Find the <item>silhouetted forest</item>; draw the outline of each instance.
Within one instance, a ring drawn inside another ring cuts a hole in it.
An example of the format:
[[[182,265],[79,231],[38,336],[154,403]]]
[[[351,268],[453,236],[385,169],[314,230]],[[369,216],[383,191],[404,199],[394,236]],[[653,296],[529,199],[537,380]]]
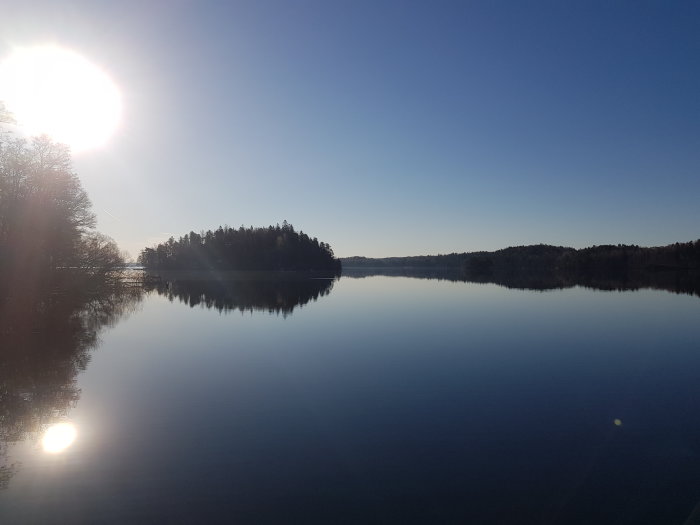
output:
[[[76,385],[77,374],[86,368],[90,360],[90,353],[98,344],[101,331],[106,327],[112,326],[124,315],[134,310],[143,295],[142,287],[123,284],[111,285],[88,290],[57,293],[56,289],[36,290],[34,294],[26,291],[0,304],[0,489],[4,487],[18,466],[7,463],[7,444],[38,435],[49,425],[66,417],[81,395]]]
[[[291,314],[296,306],[302,306],[311,301],[327,295],[331,292],[335,279],[327,278],[273,279],[231,279],[214,281],[208,280],[165,280],[146,283],[146,290],[156,290],[158,294],[166,296],[170,301],[176,299],[192,307],[201,306],[227,313],[234,310],[243,312],[256,310],[285,315]]]
[[[678,243],[669,246],[648,248],[626,245],[608,245],[579,249],[541,245],[512,247],[492,252],[481,252],[432,256],[379,259],[371,259],[356,257],[344,259],[344,276],[359,277],[373,275],[406,276],[499,284],[511,288],[542,290],[578,286],[607,290],[633,290],[641,288],[651,288],[700,295],[700,240],[694,242]]]
[[[577,250],[572,248],[557,247],[544,245],[513,247],[491,252],[468,254],[463,263],[465,268],[471,273],[490,272],[521,271],[526,269],[570,272],[578,275],[623,276],[639,271],[685,271],[700,270],[700,240],[694,242],[678,243],[662,247],[653,247],[647,248],[634,245],[607,245],[595,246]]]
[[[494,272],[533,271],[545,271],[564,270],[579,274],[619,275],[640,270],[649,271],[689,271],[700,270],[700,239],[694,242],[678,243],[661,247],[642,247],[634,245],[602,245],[579,249],[546,245],[538,245],[511,247],[491,252],[474,252],[454,253],[443,255],[378,258],[355,257],[341,258],[343,266],[347,268],[374,268],[397,267],[422,268],[462,268],[470,274]]]
[[[334,254],[329,244],[310,237],[301,231],[297,232],[292,225],[285,222],[281,225],[257,228],[252,227],[235,229],[227,226],[201,233],[190,232],[177,240],[171,237],[168,241],[151,248],[144,249],[139,256],[139,262],[149,270],[248,270],[287,271],[325,270],[337,272],[341,270],[341,264]]]
[[[644,248],[631,245],[612,245],[596,246],[577,250],[568,248],[543,245],[507,248],[496,252],[471,254],[465,259],[463,267],[466,277],[473,281],[508,283],[530,288],[545,285],[549,286],[556,282],[563,286],[579,285],[602,289],[632,289],[644,287],[665,289],[677,292],[698,294],[700,279],[700,241],[679,243],[663,247]]]
[[[428,255],[399,257],[377,258],[370,258],[359,256],[340,258],[344,268],[394,268],[398,267],[417,268],[458,268],[463,266],[465,259],[471,254],[465,253],[453,253],[441,255]]]
[[[122,267],[124,262],[115,242],[95,230],[95,218],[91,210],[91,203],[77,176],[72,170],[70,153],[67,147],[53,142],[45,137],[36,138],[29,142],[19,139],[9,139],[0,132],[0,274],[6,281],[21,276],[37,282],[55,282],[59,273],[65,282],[67,272],[79,277],[82,283],[86,279],[103,280]]]
[[[342,271],[342,278],[347,277],[357,279],[376,276],[395,277],[407,277],[412,278],[443,281],[462,282],[468,281],[463,270],[459,267],[416,267],[399,266],[395,267],[344,267]]]

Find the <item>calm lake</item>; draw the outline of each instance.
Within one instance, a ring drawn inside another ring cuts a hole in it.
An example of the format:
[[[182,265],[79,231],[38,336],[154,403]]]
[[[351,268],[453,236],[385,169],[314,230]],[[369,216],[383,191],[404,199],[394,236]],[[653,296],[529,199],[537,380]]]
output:
[[[275,281],[159,283],[144,291],[43,308],[40,316],[5,330],[0,378],[0,523],[452,523],[671,524],[698,523],[692,515],[700,500],[700,297],[659,290],[604,291],[578,287],[543,291],[511,289],[497,285],[395,276],[344,276],[340,278]]]

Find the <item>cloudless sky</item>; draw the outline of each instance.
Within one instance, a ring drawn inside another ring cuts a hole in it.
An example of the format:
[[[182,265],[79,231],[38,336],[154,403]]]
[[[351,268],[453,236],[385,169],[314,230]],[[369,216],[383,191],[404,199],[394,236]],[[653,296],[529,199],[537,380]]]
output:
[[[0,7],[0,58],[16,46],[55,43],[79,52],[108,72],[122,92],[125,109],[120,129],[105,148],[74,155],[74,165],[92,199],[101,231],[112,236],[135,257],[140,249],[167,238],[224,224],[264,226],[286,221],[332,245],[337,255],[396,256],[496,249],[512,245],[543,243],[578,247],[604,243],[666,244],[700,238],[700,2],[661,1],[501,2],[264,1],[25,1],[11,0]]]

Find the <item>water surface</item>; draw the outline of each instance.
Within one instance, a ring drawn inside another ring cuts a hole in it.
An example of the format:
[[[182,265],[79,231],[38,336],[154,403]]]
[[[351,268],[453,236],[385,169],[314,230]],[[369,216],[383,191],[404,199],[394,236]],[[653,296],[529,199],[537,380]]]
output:
[[[543,291],[514,290],[491,284],[385,276],[285,283],[159,283],[146,292],[103,304],[62,306],[50,319],[3,339],[1,435],[4,489],[0,490],[0,523],[83,523],[216,522],[259,523],[684,523],[700,499],[700,299],[656,290],[615,292],[577,288]],[[75,426],[76,440],[60,452],[46,453],[42,441],[44,431],[59,420]]]

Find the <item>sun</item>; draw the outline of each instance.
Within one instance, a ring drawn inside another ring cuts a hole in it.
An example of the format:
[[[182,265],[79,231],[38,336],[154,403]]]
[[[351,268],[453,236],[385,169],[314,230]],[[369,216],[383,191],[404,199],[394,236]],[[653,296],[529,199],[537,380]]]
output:
[[[74,151],[88,150],[104,145],[117,128],[122,112],[121,96],[117,87],[107,74],[76,52],[52,45],[16,49],[0,65],[0,99],[12,114],[17,124],[26,134],[33,135],[47,134],[56,141],[67,144]]]
[[[61,452],[68,448],[74,441],[77,435],[77,432],[75,426],[69,423],[59,423],[48,427],[42,440],[42,444],[44,451],[54,454]]]

